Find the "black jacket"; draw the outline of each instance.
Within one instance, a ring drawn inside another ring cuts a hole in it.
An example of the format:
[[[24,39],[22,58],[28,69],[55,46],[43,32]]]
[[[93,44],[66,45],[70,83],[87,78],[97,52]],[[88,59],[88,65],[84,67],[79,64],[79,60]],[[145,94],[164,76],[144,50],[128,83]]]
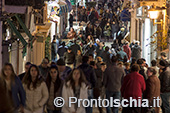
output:
[[[168,67],[164,69],[163,68],[163,72],[160,74],[159,78],[161,83],[161,93],[163,93],[170,92],[170,68]]]
[[[77,55],[77,51],[80,50],[80,46],[78,44],[74,44],[71,46],[72,52],[76,55]]]
[[[110,53],[106,51],[103,51],[101,55],[101,57],[102,57],[104,62],[107,64],[111,63],[110,58]]]
[[[65,46],[59,46],[58,51],[59,52],[57,52],[60,57],[63,57],[65,52],[67,52],[67,47]]]
[[[66,64],[73,64],[75,60],[75,55],[72,51],[71,53],[65,52],[64,55],[64,59]]]
[[[81,64],[78,68],[79,68],[83,71],[87,81],[88,81],[89,85],[91,85],[92,88],[94,88],[96,83],[96,75],[94,69],[88,64],[86,63]]]

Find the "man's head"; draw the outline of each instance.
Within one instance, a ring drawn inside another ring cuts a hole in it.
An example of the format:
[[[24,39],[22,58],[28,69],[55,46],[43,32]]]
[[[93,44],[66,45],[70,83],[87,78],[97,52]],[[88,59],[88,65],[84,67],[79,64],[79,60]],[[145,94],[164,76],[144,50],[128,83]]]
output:
[[[31,65],[31,63],[30,62],[26,62],[25,67],[25,72],[27,73]]]
[[[106,64],[107,63],[102,62],[101,61],[100,66],[103,73],[107,67]]]
[[[136,41],[135,44],[138,45],[141,43],[138,41]]]
[[[107,45],[105,48],[106,53],[107,52],[109,51],[109,47]]]
[[[111,59],[112,63],[117,63],[118,61],[118,57],[113,55]]]
[[[89,57],[87,56],[83,56],[82,61],[84,63],[88,63],[89,59]]]
[[[157,61],[156,60],[152,60],[151,63],[152,66],[156,66],[157,65]]]
[[[71,53],[72,51],[71,47],[70,46],[67,50],[68,53]]]
[[[48,59],[44,58],[42,61],[41,65],[43,68],[47,68],[48,67],[48,63],[49,63]]]
[[[161,54],[161,58],[162,60],[166,60],[167,58],[167,56],[165,52],[162,52]]]
[[[160,69],[164,69],[164,68],[168,67],[168,62],[165,60],[161,60],[159,63],[159,67]]]
[[[144,61],[142,59],[138,59],[137,62],[138,65],[144,67]]]
[[[125,28],[121,28],[121,31],[124,32],[125,30]]]
[[[129,45],[129,42],[127,41],[126,40],[125,45]]]
[[[59,72],[63,72],[64,71],[66,66],[65,67],[65,63],[63,59],[61,58],[57,61],[57,65]]]
[[[88,58],[89,57],[88,63],[91,63],[89,62],[94,61],[93,54],[89,54]]]
[[[92,68],[95,69],[97,68],[95,61],[90,61],[90,66],[94,67]]]
[[[127,71],[128,70],[130,69],[130,63],[126,62],[125,64],[124,62],[124,65]]]
[[[97,39],[95,40],[97,44],[101,42],[99,41],[101,40]]]
[[[139,72],[140,68],[138,64],[133,64],[131,68],[131,72]]]
[[[146,66],[146,60],[144,58],[140,58],[143,60],[143,66]]]

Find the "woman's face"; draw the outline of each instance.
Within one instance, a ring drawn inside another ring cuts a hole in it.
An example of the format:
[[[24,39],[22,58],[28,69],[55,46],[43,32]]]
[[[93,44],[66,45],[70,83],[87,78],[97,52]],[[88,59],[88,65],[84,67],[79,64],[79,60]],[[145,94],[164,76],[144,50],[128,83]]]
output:
[[[53,80],[56,80],[58,73],[59,72],[55,69],[51,69],[50,71],[50,75]]]
[[[78,81],[80,77],[80,72],[77,68],[75,71],[74,69],[73,75],[73,79],[74,81]]]
[[[12,70],[10,66],[5,66],[4,73],[6,77],[10,77],[12,73]]]
[[[150,76],[153,74],[150,70],[147,70],[147,75]]]
[[[38,73],[37,69],[34,67],[33,66],[30,70],[31,77],[34,77],[32,78],[37,77]]]
[[[77,52],[78,55],[81,55],[81,51],[79,49]]]
[[[72,33],[74,31],[72,27],[71,30]]]

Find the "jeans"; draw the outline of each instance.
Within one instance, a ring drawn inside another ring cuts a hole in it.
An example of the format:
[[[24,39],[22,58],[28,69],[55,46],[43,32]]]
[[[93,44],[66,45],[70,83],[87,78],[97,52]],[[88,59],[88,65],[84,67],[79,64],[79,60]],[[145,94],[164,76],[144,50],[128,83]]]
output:
[[[88,89],[88,98],[89,100],[93,99],[93,89]],[[87,107],[86,109],[86,113],[93,113],[93,107]]]
[[[162,102],[162,106],[164,113],[170,113],[170,100],[169,102],[170,96],[170,92],[166,93],[162,93],[161,96]]]
[[[114,98],[112,99],[120,99],[121,94],[119,93],[121,92],[118,92],[106,91],[106,97],[109,101],[111,96],[112,97]],[[120,108],[114,107],[113,108],[107,107],[106,109],[107,113],[111,113],[111,108],[113,113],[118,113],[119,109]]]

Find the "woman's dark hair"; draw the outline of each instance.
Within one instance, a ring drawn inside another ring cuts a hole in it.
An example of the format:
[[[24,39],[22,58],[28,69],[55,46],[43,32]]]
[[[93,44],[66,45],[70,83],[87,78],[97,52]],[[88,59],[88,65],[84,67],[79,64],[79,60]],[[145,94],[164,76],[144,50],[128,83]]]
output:
[[[66,80],[66,86],[69,87],[67,84],[68,81],[70,81],[70,84],[74,92],[75,90],[75,81],[73,79],[73,72],[77,70],[79,70],[80,74],[79,83],[80,88],[81,87],[81,83],[85,82],[83,83],[87,84],[87,82],[83,72],[80,68],[76,68],[72,70],[72,71]]]
[[[6,77],[5,73],[4,73],[6,66],[9,66],[11,69],[12,73],[10,77],[11,77],[11,83],[14,84],[15,83],[15,79],[16,75],[14,71],[14,69],[11,63],[5,63],[5,64],[2,69],[1,72],[1,77],[0,75],[1,79],[5,81]]]
[[[154,74],[152,75],[156,75],[157,72],[154,68],[150,67],[147,69]]]
[[[47,77],[46,82],[49,92],[50,92],[51,83],[52,79],[50,73],[51,69],[56,69],[57,73],[57,78],[54,84],[54,93],[56,93],[58,91],[62,84],[62,82],[59,76],[59,71],[57,67],[58,66],[52,65],[49,70],[48,76]]]
[[[140,70],[140,66],[137,64],[133,64],[131,68],[131,72],[138,72]]]
[[[32,82],[33,82],[33,90],[34,89],[36,89],[38,85],[40,85],[41,84],[43,80],[41,75],[40,74],[39,68],[34,64],[32,64],[29,69],[27,73],[23,79],[23,83],[26,84],[28,89],[30,90],[30,86]],[[33,67],[36,68],[37,72],[37,76],[34,82],[32,80],[31,75],[31,73],[30,72]]]

